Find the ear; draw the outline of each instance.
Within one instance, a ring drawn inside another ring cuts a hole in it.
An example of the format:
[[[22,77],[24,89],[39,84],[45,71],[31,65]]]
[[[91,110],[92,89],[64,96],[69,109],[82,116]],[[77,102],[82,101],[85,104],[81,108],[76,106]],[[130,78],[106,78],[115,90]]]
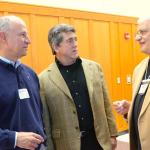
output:
[[[52,45],[53,48],[56,54],[58,51],[59,46],[52,44]]]
[[[6,37],[5,33],[0,31],[0,39],[1,43],[2,41],[6,41]]]

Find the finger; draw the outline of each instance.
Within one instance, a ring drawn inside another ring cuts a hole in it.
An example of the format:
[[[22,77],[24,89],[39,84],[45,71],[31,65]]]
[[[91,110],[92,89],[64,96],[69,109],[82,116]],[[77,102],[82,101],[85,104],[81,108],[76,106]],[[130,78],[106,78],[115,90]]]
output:
[[[33,142],[31,145],[32,148],[37,148],[39,144]]]
[[[117,108],[116,109],[117,112],[121,112],[125,110],[120,107],[119,107]]]
[[[41,140],[34,137],[33,137],[31,141],[31,143],[34,143],[39,144],[43,142]]]
[[[122,115],[125,113],[125,110],[118,110],[117,112]]]
[[[29,150],[35,150],[37,148],[39,144],[35,143],[30,141]]]
[[[114,107],[115,106],[118,106],[119,104],[119,102],[113,102]]]
[[[37,139],[38,139],[42,142],[44,142],[44,139],[41,135],[33,133],[33,136]]]

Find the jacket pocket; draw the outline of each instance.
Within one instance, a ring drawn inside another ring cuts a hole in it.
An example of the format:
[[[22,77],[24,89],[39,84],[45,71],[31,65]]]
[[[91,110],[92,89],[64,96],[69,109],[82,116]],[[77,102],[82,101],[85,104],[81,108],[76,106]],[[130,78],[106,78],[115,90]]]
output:
[[[53,139],[54,138],[60,138],[61,136],[61,134],[60,129],[54,129],[52,132]]]

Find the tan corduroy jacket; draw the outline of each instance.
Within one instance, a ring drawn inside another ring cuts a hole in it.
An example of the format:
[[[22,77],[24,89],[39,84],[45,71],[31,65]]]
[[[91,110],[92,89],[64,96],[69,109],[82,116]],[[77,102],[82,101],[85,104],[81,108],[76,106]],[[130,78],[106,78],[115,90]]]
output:
[[[45,70],[39,75],[40,82],[41,88],[41,95],[44,108],[44,118],[46,129],[47,134],[50,139],[51,133],[56,150],[80,150],[80,135],[79,124],[75,105],[73,99],[67,86],[56,64],[57,63],[53,63]],[[117,132],[115,122],[110,103],[110,101],[104,81],[103,74],[101,69],[97,63],[82,58],[82,64],[86,80],[89,93],[90,101],[93,113],[94,122],[94,126],[96,134],[98,141],[104,150],[111,150],[110,140],[110,136],[116,136]],[[49,125],[51,121],[51,126]]]
[[[150,85],[147,90],[141,110],[140,115],[139,113],[138,125],[139,135],[141,143],[142,150],[150,150]],[[130,150],[136,150],[135,140],[133,127],[132,124],[132,114],[134,101],[137,93],[144,74],[147,67],[148,62],[149,58],[145,58],[135,69],[133,75],[133,98],[129,112],[128,117],[129,117],[129,121],[130,137]]]

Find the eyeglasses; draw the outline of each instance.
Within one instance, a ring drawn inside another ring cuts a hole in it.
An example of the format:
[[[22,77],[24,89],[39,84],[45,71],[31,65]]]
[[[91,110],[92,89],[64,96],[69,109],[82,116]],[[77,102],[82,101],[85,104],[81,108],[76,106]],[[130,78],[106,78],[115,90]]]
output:
[[[150,31],[148,30],[138,30],[135,37],[135,40],[138,41],[142,39],[142,35],[143,36],[148,32]]]
[[[150,31],[148,30],[138,30],[136,34],[136,36],[143,36],[148,32]]]

